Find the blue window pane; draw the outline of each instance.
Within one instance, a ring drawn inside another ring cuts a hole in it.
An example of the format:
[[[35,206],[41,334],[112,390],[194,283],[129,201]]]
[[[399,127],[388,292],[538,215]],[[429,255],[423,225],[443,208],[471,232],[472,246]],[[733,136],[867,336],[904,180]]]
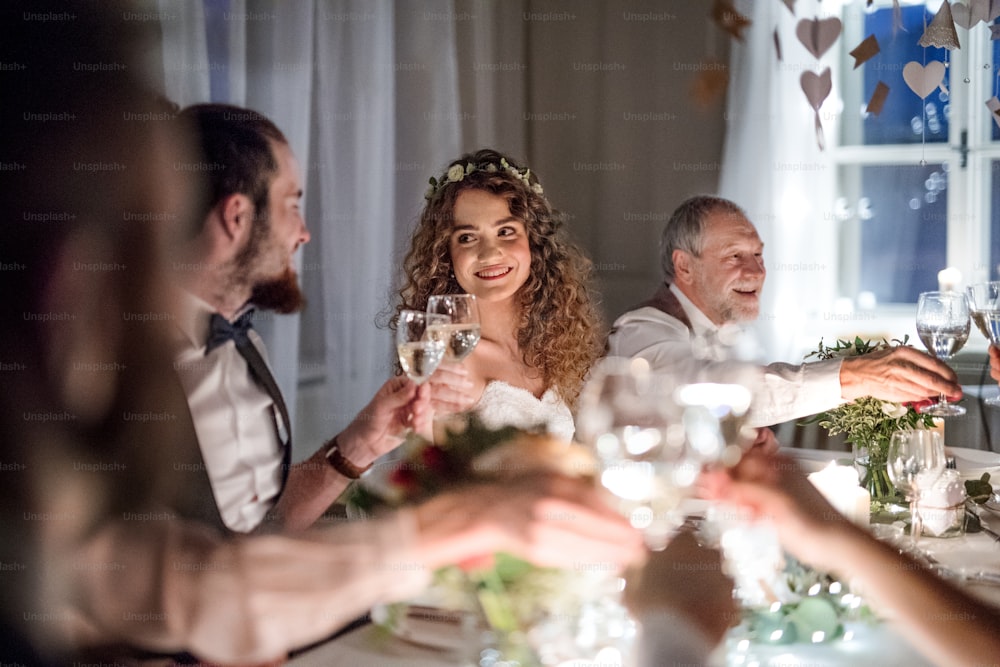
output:
[[[861,167],[862,196],[860,208],[861,228],[861,265],[860,290],[873,292],[880,303],[915,303],[920,292],[937,289],[937,272],[946,267],[947,203],[947,176],[942,165],[884,165]]]
[[[948,95],[938,89],[922,100],[907,86],[902,75],[902,67],[909,62],[927,63],[935,60],[947,63],[947,50],[931,47],[925,49],[918,44],[926,24],[934,18],[922,5],[902,6],[902,30],[894,28],[893,7],[880,8],[864,16],[864,36],[874,34],[880,46],[880,53],[864,64],[864,103],[870,99],[880,81],[890,88],[881,115],[866,114],[863,121],[864,145],[898,144],[928,142],[946,142],[948,137]],[[950,70],[946,69],[943,86],[950,91]]]

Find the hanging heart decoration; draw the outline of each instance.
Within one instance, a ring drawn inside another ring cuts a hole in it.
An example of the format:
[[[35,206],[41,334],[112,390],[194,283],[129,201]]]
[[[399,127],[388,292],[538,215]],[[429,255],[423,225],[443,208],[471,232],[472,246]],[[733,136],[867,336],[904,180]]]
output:
[[[841,33],[842,23],[838,18],[833,17],[825,19],[803,19],[798,22],[796,28],[796,34],[799,40],[812,55],[818,59],[829,50]]]
[[[825,150],[825,140],[819,110],[825,100],[829,95],[832,89],[832,80],[831,71],[828,66],[819,74],[809,71],[803,72],[800,78],[800,85],[809,103],[815,112],[815,124],[817,143],[820,150]]]
[[[926,67],[915,61],[910,61],[903,67],[903,78],[910,89],[923,100],[942,84],[945,74],[945,65],[939,61],[931,61]]]
[[[967,30],[982,21],[988,21],[990,12],[990,0],[971,0],[968,4],[958,3],[952,3],[951,8],[952,15],[955,24]]]

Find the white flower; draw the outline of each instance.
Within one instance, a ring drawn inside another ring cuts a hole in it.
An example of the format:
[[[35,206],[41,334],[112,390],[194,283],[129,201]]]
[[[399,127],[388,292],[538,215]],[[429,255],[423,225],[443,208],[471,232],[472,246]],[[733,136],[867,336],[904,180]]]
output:
[[[542,195],[543,193],[543,189],[541,185],[537,183],[531,186],[532,193],[533,192],[538,195]]]
[[[493,163],[489,163],[485,168],[485,171],[489,173],[494,173],[498,171],[497,165]]]
[[[459,182],[463,180],[465,175],[465,168],[460,164],[455,164],[449,168],[446,175],[448,182]]]
[[[882,412],[892,419],[898,419],[903,417],[907,414],[908,410],[906,407],[900,404],[891,402],[883,402],[882,407]]]

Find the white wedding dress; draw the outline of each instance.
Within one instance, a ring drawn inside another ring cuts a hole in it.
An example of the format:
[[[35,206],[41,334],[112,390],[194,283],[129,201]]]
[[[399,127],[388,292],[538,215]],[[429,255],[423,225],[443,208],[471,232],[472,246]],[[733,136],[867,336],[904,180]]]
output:
[[[537,398],[529,391],[498,380],[493,380],[488,382],[478,403],[473,407],[473,411],[482,421],[484,426],[493,429],[509,426],[525,429],[534,429],[541,427],[553,436],[566,441],[571,441],[575,431],[575,427],[571,411],[553,388],[547,389],[541,398]]]

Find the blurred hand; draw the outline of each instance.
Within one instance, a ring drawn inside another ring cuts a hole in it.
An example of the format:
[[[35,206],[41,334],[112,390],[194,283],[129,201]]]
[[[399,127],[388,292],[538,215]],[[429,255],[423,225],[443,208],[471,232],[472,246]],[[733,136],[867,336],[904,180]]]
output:
[[[843,360],[840,372],[842,397],[848,401],[864,396],[873,396],[882,400],[902,403],[913,402],[943,394],[953,400],[960,398],[962,393],[957,376],[951,368],[939,360],[912,347],[900,346],[856,357],[848,357]]]
[[[474,384],[470,378],[467,369],[460,363],[452,363],[442,362],[431,376],[427,382],[431,391],[431,404],[435,413],[439,415],[445,415],[463,412],[470,409],[478,400],[479,396],[474,393]]]
[[[385,382],[367,405],[338,437],[339,446],[345,457],[358,467],[363,467],[399,445],[404,434],[410,429],[430,439],[433,419],[430,388],[425,385],[417,385],[405,376],[397,376]]]
[[[768,454],[776,454],[780,448],[780,444],[771,428],[758,428],[756,438],[751,445],[751,448],[759,450],[763,453]]]
[[[500,551],[505,551],[539,565],[572,568],[584,567],[617,570],[641,558],[644,552],[641,534],[608,505],[603,494],[590,481],[551,474],[532,474],[499,483],[475,485],[434,497],[416,509],[420,548],[424,562],[431,567],[470,561]]]
[[[651,611],[672,613],[685,618],[702,629],[709,641],[716,645],[731,625],[738,621],[739,615],[733,596],[733,581],[722,572],[722,557],[718,550],[702,547],[690,532],[684,531],[675,536],[665,550],[651,553],[644,567],[628,577],[625,593],[626,604],[638,616]]]
[[[780,455],[769,455],[759,450],[750,450],[736,467],[723,470],[710,470],[703,473],[699,481],[701,495],[711,500],[721,500],[749,509],[754,516],[768,517],[773,521],[782,545],[797,558],[820,569],[831,570],[837,564],[829,562],[832,552],[827,546],[837,541],[842,533],[860,530],[836,511],[811,483],[794,460]]]
[[[990,373],[992,378],[1000,384],[1000,349],[995,346],[991,345],[989,349]]]

